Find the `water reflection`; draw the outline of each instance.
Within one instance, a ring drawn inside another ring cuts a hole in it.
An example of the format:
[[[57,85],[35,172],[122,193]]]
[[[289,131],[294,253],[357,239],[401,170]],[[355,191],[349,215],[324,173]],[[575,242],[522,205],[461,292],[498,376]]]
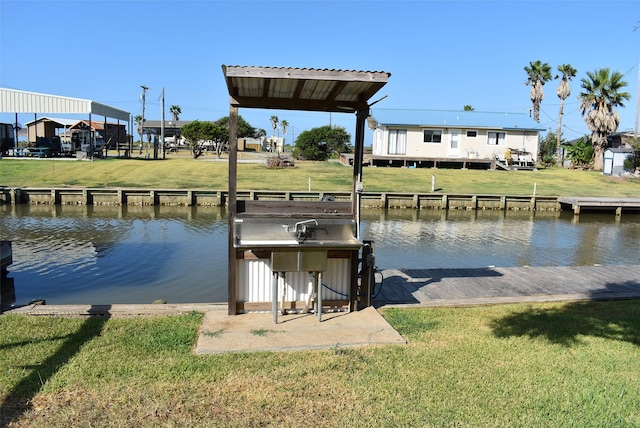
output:
[[[14,262],[3,281],[15,283],[15,300],[18,305],[34,299],[44,299],[53,304],[89,303],[93,304],[146,303],[162,298],[174,303],[227,301],[227,216],[223,207],[96,206],[4,205],[0,208],[0,239],[13,241]],[[375,240],[378,268],[484,268],[488,266],[547,266],[613,264],[637,264],[640,244],[640,217],[629,215],[617,219],[613,214],[583,214],[577,219],[570,213],[514,211],[364,210],[362,217],[362,238]]]
[[[17,304],[25,303],[33,299],[44,299],[49,303],[148,303],[156,299],[166,299],[171,302],[205,302],[226,301],[227,254],[226,212],[218,208],[205,209],[201,207],[116,207],[19,205],[1,207],[0,237],[13,241],[14,263],[9,267],[10,277],[14,279]]]
[[[515,211],[416,210],[368,210],[363,213],[363,237],[371,236],[376,242],[376,258],[379,268],[479,268],[490,266],[559,266],[605,264],[638,264],[638,254],[640,227],[637,216],[628,216],[616,219],[612,214],[585,214],[576,222],[572,213]]]

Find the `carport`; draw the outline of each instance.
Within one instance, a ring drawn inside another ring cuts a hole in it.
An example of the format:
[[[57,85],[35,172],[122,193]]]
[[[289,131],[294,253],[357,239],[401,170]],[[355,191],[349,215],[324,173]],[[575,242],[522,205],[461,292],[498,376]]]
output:
[[[355,220],[355,239],[361,239],[359,230],[360,208],[360,194],[362,190],[362,165],[365,125],[370,113],[369,99],[386,84],[391,74],[386,72],[273,67],[231,66],[222,65],[222,69],[228,90],[230,107],[229,120],[230,133],[229,146],[229,184],[228,211],[229,233],[228,237],[229,259],[228,292],[228,315],[235,315],[247,301],[239,301],[239,290],[247,285],[241,284],[238,275],[238,260],[252,251],[240,250],[237,244],[238,236],[236,228],[243,220],[235,221],[239,214],[246,215],[251,201],[237,201],[237,144],[238,108],[297,110],[320,112],[356,113],[355,148],[351,201],[342,215],[352,215]],[[312,203],[288,201],[284,203],[258,204],[262,220],[284,213],[307,213],[322,209]],[[357,251],[351,251],[351,280],[349,298],[349,309],[354,310],[357,302],[356,289],[357,275],[354,271],[358,261]],[[306,223],[316,221],[312,218],[298,223]],[[270,269],[274,266],[273,253]],[[275,226],[282,230],[282,224]]]
[[[34,120],[37,120],[37,114],[61,114],[88,115],[88,120],[91,124],[93,115],[103,116],[105,123],[107,118],[116,119],[119,127],[121,121],[123,121],[131,126],[131,113],[94,101],[25,91],[5,88],[0,88],[0,113],[15,113],[15,124],[14,131],[17,132],[18,122],[18,114],[23,113],[30,113],[34,114]],[[18,138],[15,134],[15,144],[17,144]],[[93,140],[91,146],[93,148]]]

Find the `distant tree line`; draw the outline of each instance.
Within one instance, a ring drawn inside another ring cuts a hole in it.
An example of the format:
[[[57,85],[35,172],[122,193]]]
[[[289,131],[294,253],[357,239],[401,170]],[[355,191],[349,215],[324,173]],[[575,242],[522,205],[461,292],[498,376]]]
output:
[[[229,116],[221,118],[214,122],[194,120],[189,123],[184,125],[181,130],[181,135],[191,147],[194,158],[198,158],[209,145],[214,146],[217,157],[220,158],[223,151],[228,150],[229,136]],[[238,138],[258,138],[264,135],[264,131],[252,127],[242,116],[238,116],[237,130],[238,132]]]
[[[323,126],[304,131],[296,139],[292,154],[297,159],[323,161],[337,156],[341,153],[353,151],[350,142],[351,136],[343,127],[335,126]],[[194,158],[199,157],[210,146],[214,147],[219,159],[223,151],[228,150],[229,136],[229,116],[218,119],[216,122],[195,120],[183,126],[180,133],[191,147]],[[257,138],[264,137],[266,133],[263,129],[257,129],[250,125],[242,116],[238,116],[238,138]],[[289,123],[284,120],[280,122],[276,116],[272,116],[271,120],[274,132],[279,123],[284,136]]]

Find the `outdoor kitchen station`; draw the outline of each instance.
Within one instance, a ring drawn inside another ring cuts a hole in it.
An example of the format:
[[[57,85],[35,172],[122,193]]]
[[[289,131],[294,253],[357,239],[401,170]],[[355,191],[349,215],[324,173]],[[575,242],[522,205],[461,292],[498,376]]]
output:
[[[373,266],[372,247],[360,237],[360,194],[362,190],[362,165],[365,125],[369,116],[369,99],[386,84],[391,73],[381,72],[238,66],[222,65],[230,98],[229,185],[228,209],[229,237],[228,314],[233,315],[246,312],[270,310],[276,323],[279,315],[291,312],[313,312],[321,322],[323,310],[343,310],[352,311],[370,304],[368,297]],[[339,200],[329,197],[316,201],[287,201],[237,200],[237,129],[239,108],[250,108],[350,113],[356,114],[355,149],[353,168],[353,185],[350,200]]]

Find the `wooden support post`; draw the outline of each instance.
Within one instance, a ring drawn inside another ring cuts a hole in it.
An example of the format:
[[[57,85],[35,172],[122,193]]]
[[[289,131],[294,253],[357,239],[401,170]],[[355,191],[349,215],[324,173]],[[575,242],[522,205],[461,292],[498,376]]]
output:
[[[504,210],[506,210],[507,202],[506,204],[507,199],[506,196],[501,196],[500,198],[499,209]]]
[[[84,205],[88,205],[89,201],[89,191],[88,193],[87,189],[82,189],[82,198],[81,198],[83,206]]]
[[[442,196],[441,206],[440,208],[445,210],[448,209],[448,197],[446,194]]]
[[[228,315],[237,315],[237,269],[236,251],[234,247],[235,221],[237,211],[237,155],[238,139],[237,135],[238,129],[238,111],[237,102],[230,95],[229,118],[229,146],[228,189],[228,261],[229,265],[228,276]]]
[[[533,196],[530,201],[530,207],[529,207],[531,211],[535,211],[536,207],[536,198],[537,197]]]
[[[574,204],[573,207],[574,215],[579,215],[580,213],[580,205],[578,204]]]
[[[621,216],[622,212],[622,206],[618,206],[616,209],[616,216]]]

